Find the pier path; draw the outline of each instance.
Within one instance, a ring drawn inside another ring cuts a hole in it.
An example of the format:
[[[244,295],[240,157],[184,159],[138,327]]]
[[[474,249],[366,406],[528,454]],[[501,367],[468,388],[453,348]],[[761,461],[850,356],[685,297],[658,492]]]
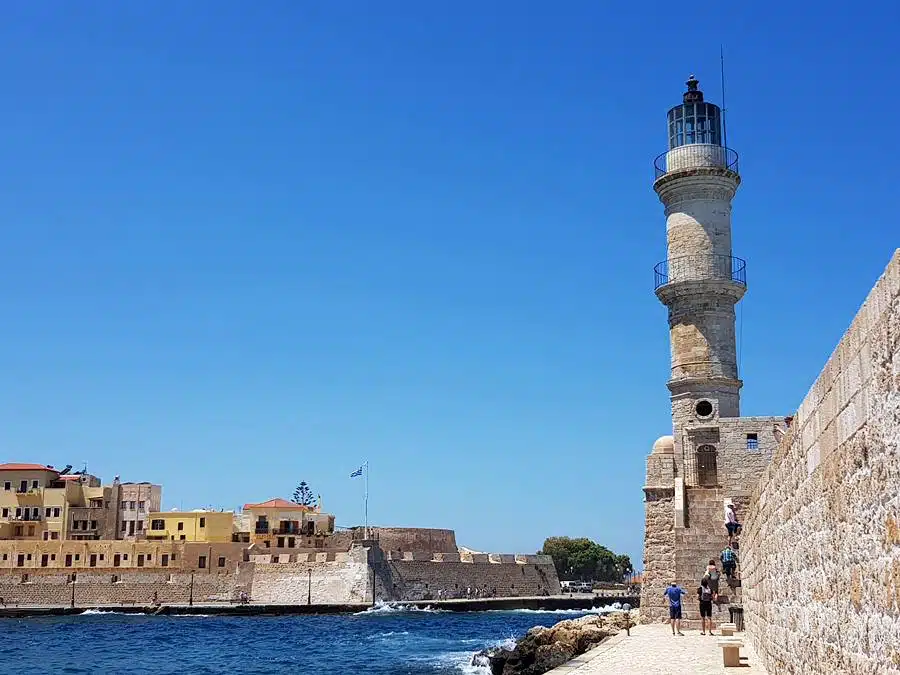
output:
[[[723,665],[722,651],[717,644],[718,636],[702,636],[698,630],[684,630],[684,637],[672,636],[670,627],[666,624],[646,624],[632,628],[629,636],[623,631],[586,653],[551,671],[546,675],[721,675],[738,673],[742,675],[768,675],[747,643],[741,650],[742,667],[725,669]]]

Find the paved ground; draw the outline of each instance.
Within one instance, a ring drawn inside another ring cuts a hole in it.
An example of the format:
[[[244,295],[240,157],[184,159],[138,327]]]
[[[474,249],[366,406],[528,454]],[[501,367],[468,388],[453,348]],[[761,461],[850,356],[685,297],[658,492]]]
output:
[[[742,647],[741,654],[744,667],[726,669],[723,665],[722,651],[717,644],[717,637],[703,636],[696,630],[684,631],[684,637],[672,636],[670,626],[661,624],[639,625],[631,630],[631,635],[627,636],[624,631],[587,653],[552,671],[546,675],[724,675],[767,675],[749,646]]]

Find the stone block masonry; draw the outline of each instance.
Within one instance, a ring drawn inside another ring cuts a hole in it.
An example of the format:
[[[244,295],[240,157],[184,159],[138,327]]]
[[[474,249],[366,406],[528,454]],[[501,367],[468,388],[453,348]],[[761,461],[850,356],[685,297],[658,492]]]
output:
[[[742,538],[743,586],[746,630],[770,673],[875,674],[900,673],[900,253],[898,249],[805,398],[790,429],[752,495]]]

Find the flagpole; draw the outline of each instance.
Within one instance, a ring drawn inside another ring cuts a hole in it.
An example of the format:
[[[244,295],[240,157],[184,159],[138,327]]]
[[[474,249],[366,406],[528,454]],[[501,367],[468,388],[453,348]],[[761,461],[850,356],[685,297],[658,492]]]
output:
[[[368,490],[369,468],[367,459],[364,465],[365,471],[364,475],[365,479],[364,508],[365,525],[364,530],[366,541],[369,538],[368,533]]]

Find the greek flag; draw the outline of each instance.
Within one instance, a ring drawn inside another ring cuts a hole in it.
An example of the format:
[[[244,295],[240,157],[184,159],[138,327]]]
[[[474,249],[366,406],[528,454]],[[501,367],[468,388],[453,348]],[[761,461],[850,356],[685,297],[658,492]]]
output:
[[[350,474],[350,478],[361,476],[363,473],[363,468],[361,465],[358,469]]]

